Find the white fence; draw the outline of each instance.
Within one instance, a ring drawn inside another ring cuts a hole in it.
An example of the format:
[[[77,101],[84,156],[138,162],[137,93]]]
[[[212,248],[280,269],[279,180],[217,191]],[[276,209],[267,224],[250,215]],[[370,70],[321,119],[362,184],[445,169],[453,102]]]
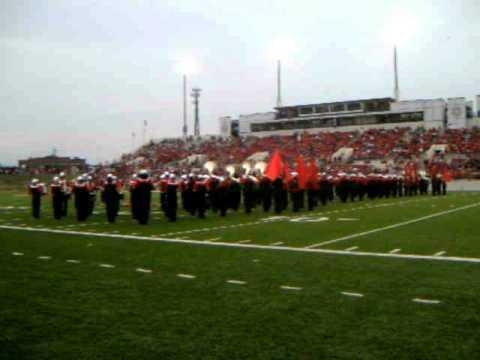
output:
[[[447,184],[447,189],[450,191],[480,191],[480,180],[456,180]]]

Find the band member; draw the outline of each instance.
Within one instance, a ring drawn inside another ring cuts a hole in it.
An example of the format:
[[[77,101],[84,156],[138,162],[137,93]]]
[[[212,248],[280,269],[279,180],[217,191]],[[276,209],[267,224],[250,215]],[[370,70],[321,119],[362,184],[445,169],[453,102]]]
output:
[[[231,183],[232,181],[229,176],[225,176],[227,177],[221,177],[220,180],[219,184],[217,188],[217,197],[218,207],[220,214],[222,217],[226,216],[227,210],[229,207],[229,195]]]
[[[290,175],[292,175],[292,179],[290,180],[288,184],[288,188],[290,192],[290,196],[292,203],[292,208],[293,212],[297,212],[300,210],[301,206],[301,196],[304,194],[301,192],[298,175],[295,171]]]
[[[46,194],[46,189],[43,183],[40,183],[38,179],[34,178],[35,179],[32,179],[28,187],[32,202],[31,201],[32,207],[32,216],[37,219],[40,218],[41,198],[43,196]]]
[[[175,174],[171,173],[169,177],[166,194],[166,215],[171,222],[175,222],[177,218],[177,193],[178,183]]]
[[[58,220],[61,219],[64,213],[64,192],[62,188],[62,184],[59,177],[55,176],[52,181],[50,185],[50,190],[52,198],[52,203],[54,218]]]
[[[149,173],[145,170],[141,170],[137,176],[137,181],[135,187],[138,208],[137,209],[136,217],[139,223],[143,225],[147,224],[149,220],[150,211],[151,203],[151,192],[153,189],[153,185]]]
[[[167,210],[167,192],[169,176],[170,174],[166,171],[164,174],[160,176],[160,180],[158,184],[159,189],[160,193],[160,206],[162,211],[166,214]]]
[[[264,212],[269,212],[272,204],[272,183],[268,177],[264,176],[260,179],[259,185],[260,195]]]
[[[189,173],[188,180],[186,184],[185,195],[185,210],[189,212],[191,215],[195,215],[196,209],[195,196],[194,191],[196,179],[195,175],[193,173]]]
[[[97,189],[98,189],[97,185],[93,180],[92,176],[88,175],[87,176],[87,186],[89,193],[88,212],[88,216],[92,216],[95,206]]]
[[[246,214],[250,214],[252,210],[255,206],[255,188],[257,180],[254,176],[244,175],[241,182],[242,182],[243,188],[243,197],[245,212]]]
[[[241,188],[240,179],[234,174],[232,178],[230,179],[232,180],[230,185],[229,196],[229,208],[230,208],[235,211],[238,211],[241,201]]]
[[[133,174],[129,182],[130,202],[130,207],[133,219],[137,219],[138,207],[138,198],[136,194],[137,174]]]
[[[85,221],[89,214],[89,207],[90,195],[86,180],[84,176],[78,176],[73,186],[72,191],[74,195],[74,203],[76,211],[77,219],[79,221]]]
[[[119,188],[117,182],[116,177],[111,174],[108,174],[101,194],[101,200],[106,204],[106,209],[107,219],[109,223],[114,223],[119,211],[120,205],[120,201],[122,196],[120,192],[119,193]]]
[[[66,181],[65,173],[61,171],[58,177],[59,177],[61,196],[62,196],[61,215],[62,217],[66,217],[68,212],[68,202],[71,196],[71,190],[67,180]]]
[[[283,179],[280,177],[278,177],[273,181],[272,186],[272,190],[274,206],[274,210],[276,214],[280,214],[286,207],[285,201],[286,201],[284,194],[285,190]]]
[[[206,181],[209,177],[206,175],[199,175],[195,181],[194,188],[194,198],[195,208],[197,212],[199,218],[203,219],[205,218],[206,204]]]
[[[191,206],[190,203],[190,199],[188,189],[188,176],[185,174],[183,174],[178,184],[179,189],[181,196],[181,202],[183,210],[187,211],[188,212]]]

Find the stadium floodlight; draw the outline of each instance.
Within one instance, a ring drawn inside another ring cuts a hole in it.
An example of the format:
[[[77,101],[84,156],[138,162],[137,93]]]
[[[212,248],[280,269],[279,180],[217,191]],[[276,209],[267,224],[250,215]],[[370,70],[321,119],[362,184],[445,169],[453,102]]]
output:
[[[282,107],[281,76],[281,67],[282,63],[289,63],[297,49],[296,42],[292,38],[288,37],[284,37],[278,39],[271,44],[267,51],[267,54],[271,61],[275,61],[277,69],[277,96],[276,107]]]
[[[185,76],[189,76],[198,73],[200,70],[200,66],[198,62],[196,61],[191,57],[184,57],[177,61],[176,66],[176,71],[180,74]]]
[[[396,102],[400,101],[400,93],[398,73],[398,61],[397,48],[403,46],[411,41],[417,30],[417,23],[416,16],[405,9],[404,8],[396,7],[386,19],[383,35],[385,42],[389,48],[393,48],[394,87],[394,98]]]
[[[178,73],[182,75],[183,85],[183,125],[182,129],[183,137],[186,138],[188,134],[187,121],[187,76],[200,72],[200,67],[198,63],[193,58],[189,57],[183,57],[177,61],[175,68]]]
[[[418,27],[418,23],[415,14],[409,12],[403,8],[395,8],[390,15],[386,18],[384,30],[383,34],[384,40],[389,46],[401,46],[406,44],[412,39],[416,32]]]
[[[288,63],[292,61],[293,57],[297,50],[297,45],[293,38],[289,37],[283,37],[279,38],[272,42],[267,51],[267,54],[271,62],[272,61],[280,61],[284,63]]]

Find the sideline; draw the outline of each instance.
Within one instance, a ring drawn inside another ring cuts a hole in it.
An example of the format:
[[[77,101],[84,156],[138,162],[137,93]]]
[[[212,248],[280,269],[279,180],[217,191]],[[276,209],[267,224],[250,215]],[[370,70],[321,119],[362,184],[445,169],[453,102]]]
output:
[[[37,228],[0,225],[0,229],[25,231],[80,236],[85,236],[105,238],[147,241],[205,246],[224,247],[246,249],[281,251],[303,253],[311,253],[335,255],[387,258],[414,260],[424,260],[436,262],[476,263],[480,263],[480,258],[444,256],[437,256],[425,255],[381,253],[354,251],[320,249],[299,247],[277,246],[220,242],[210,242],[198,240],[180,239],[153,237],[128,235],[87,232],[66,230],[42,229]],[[475,206],[480,205],[478,202]]]

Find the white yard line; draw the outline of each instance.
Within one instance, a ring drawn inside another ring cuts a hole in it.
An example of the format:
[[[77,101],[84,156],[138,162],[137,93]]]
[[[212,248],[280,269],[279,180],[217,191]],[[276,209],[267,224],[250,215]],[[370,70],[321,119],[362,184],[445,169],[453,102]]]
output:
[[[181,231],[165,233],[158,235],[161,237],[176,235],[186,234],[198,232],[205,232],[225,229],[230,228],[263,224],[270,223],[271,221],[282,220],[288,220],[292,218],[298,217],[298,215],[294,215],[290,216],[285,215],[285,216],[273,217],[276,219],[271,219],[272,217],[263,218],[259,221],[255,221],[244,223],[211,227],[207,228],[200,228]],[[385,207],[395,206],[416,201],[417,200],[403,200],[405,201],[400,201],[378,204],[374,205],[370,205],[364,208],[355,208],[356,210],[371,209]],[[349,212],[355,210],[351,208],[347,208],[349,209],[324,211],[315,213],[307,214],[310,216],[325,214],[336,212],[337,213],[341,211]],[[432,200],[440,199],[438,198],[433,198]],[[425,198],[420,201],[426,200]]]
[[[250,240],[242,240],[237,242],[240,244],[250,243],[252,241]]]
[[[17,252],[12,252],[12,255],[15,256],[23,256],[24,254],[25,253]]]
[[[99,267],[106,268],[113,268],[116,266],[109,264],[99,264]]]
[[[283,285],[279,287],[284,290],[290,290],[299,291],[303,289],[302,287],[298,287],[292,286]]]
[[[230,284],[241,285],[245,285],[246,283],[245,281],[237,280],[227,280],[226,282]]]
[[[154,238],[146,236],[137,236],[118,234],[89,233],[80,231],[59,230],[49,229],[39,229],[32,227],[24,227],[0,225],[0,229],[19,230],[24,231],[79,236],[97,237],[106,238],[127,240],[148,241],[183,244],[184,245],[210,246],[221,247],[245,249],[270,250],[303,253],[311,253],[337,255],[352,256],[374,257],[383,258],[392,258],[404,260],[444,261],[462,263],[480,263],[480,258],[466,257],[444,256],[416,255],[414,254],[401,254],[379,253],[359,251],[352,252],[341,250],[320,249],[282,246],[276,246],[253,244],[245,244],[221,242],[211,242],[200,240],[181,240],[170,238]]]
[[[188,234],[198,232],[206,232],[211,231],[220,230],[228,228],[228,226],[217,226],[215,227],[205,228],[201,228],[188,230],[175,232],[165,233],[160,234],[159,236],[168,236],[177,235]],[[236,224],[233,226],[237,227],[240,226],[253,225],[257,224],[257,222],[250,222],[248,223]]]
[[[73,259],[67,259],[66,262],[68,263],[79,264],[80,262],[79,260]]]
[[[143,268],[136,268],[137,273],[138,272],[145,273],[152,273],[152,270]]]
[[[38,256],[37,259],[42,260],[49,260],[52,258],[49,256]]]
[[[445,251],[440,251],[434,254],[432,255],[435,256],[442,256],[447,252]]]
[[[392,250],[388,253],[392,254],[395,254],[401,251],[401,249],[399,248],[397,248]]]
[[[423,299],[419,298],[415,298],[411,300],[414,301],[412,302],[427,304],[439,304],[440,302],[439,300]]]
[[[423,221],[433,218],[460,211],[465,210],[471,208],[480,206],[480,202],[444,211],[413,219],[395,224],[390,225],[366,231],[354,234],[349,235],[335,239],[308,246],[306,248],[315,248],[355,238],[375,233],[392,229]]]
[[[364,295],[360,293],[352,292],[347,292],[345,291],[340,293],[343,295],[353,297],[363,297]]]
[[[277,246],[285,244],[282,242],[273,242],[275,243],[271,243],[270,246]]]
[[[178,276],[177,277],[188,279],[195,279],[196,277],[195,275],[180,273],[176,275]]]
[[[345,251],[352,251],[358,249],[358,246],[351,246],[353,247],[346,248]]]
[[[205,241],[213,242],[217,241],[221,239],[221,237],[216,237],[214,238],[206,239]]]

